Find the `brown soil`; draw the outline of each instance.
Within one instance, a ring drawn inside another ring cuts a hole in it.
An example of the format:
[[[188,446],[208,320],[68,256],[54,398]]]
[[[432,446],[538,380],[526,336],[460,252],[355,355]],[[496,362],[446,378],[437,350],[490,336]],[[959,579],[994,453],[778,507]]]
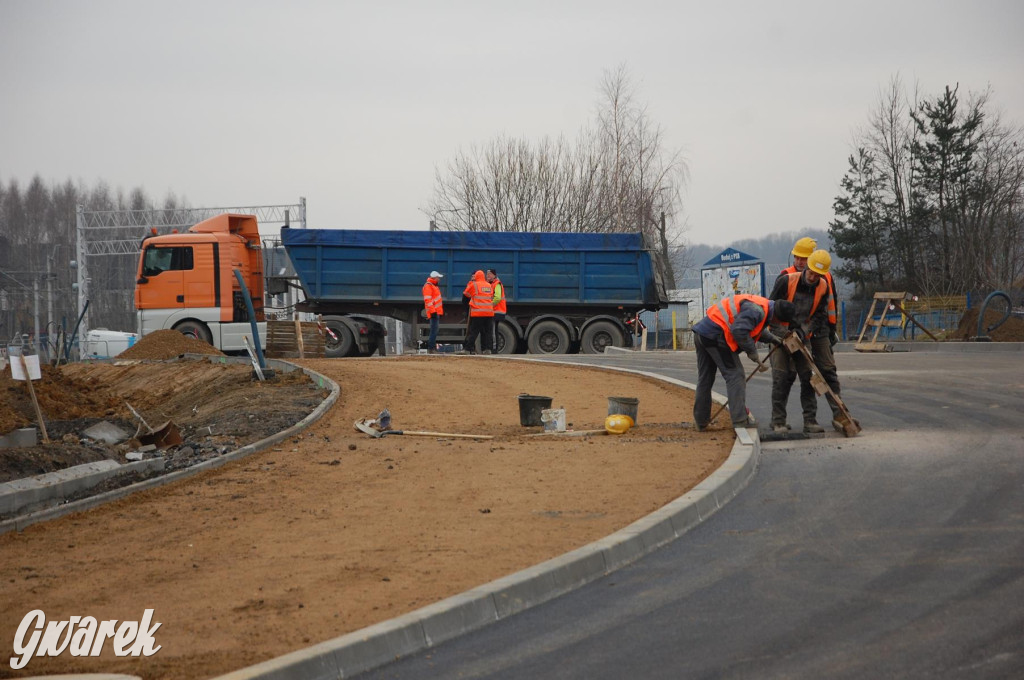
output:
[[[166,329],[148,334],[137,343],[117,356],[117,359],[169,359],[187,353],[223,356],[223,353],[207,343],[184,335],[174,330]]]
[[[317,388],[303,372],[279,374],[264,383],[253,379],[249,364],[212,364],[204,360],[180,360],[170,364],[129,362],[72,364],[58,368],[44,367],[42,379],[33,383],[51,443],[41,443],[28,448],[0,448],[0,482],[55,471],[83,463],[106,459],[127,463],[125,454],[142,446],[136,438],[113,446],[88,438],[83,432],[100,421],[110,422],[129,434],[144,434],[148,432],[129,409],[129,404],[141,415],[148,427],[157,428],[169,421],[179,427],[184,443],[164,452],[169,459],[161,475],[213,458],[286,429],[306,416],[322,401],[327,391]],[[13,382],[7,374],[0,379],[0,433],[36,425],[35,413],[25,382]],[[97,492],[113,487],[109,484]]]
[[[1006,321],[988,333],[992,342],[1024,342],[1024,318],[1011,315]],[[978,334],[978,322],[979,310],[975,308],[967,310],[959,322],[957,330],[951,339],[959,340],[973,340]],[[1000,321],[1004,313],[990,310],[986,311],[983,328],[983,332]]]
[[[127,394],[118,394],[95,382],[87,384],[76,377],[82,364],[59,368],[42,365],[42,379],[32,384],[45,421],[64,421],[89,417],[128,420],[133,416],[123,402]],[[148,335],[116,358],[124,360],[165,360],[181,356],[187,353],[224,356],[221,352],[207,343],[190,338],[172,330],[161,330]],[[19,428],[37,426],[37,418],[27,384],[23,381],[14,381],[9,370],[0,371],[0,435]],[[89,366],[98,364],[85,363]]]
[[[203,678],[247,666],[407,612],[565,552],[612,533],[686,492],[724,462],[735,438],[728,424],[701,434],[680,425],[693,410],[690,391],[642,377],[594,369],[472,357],[405,357],[299,361],[339,382],[343,396],[321,421],[281,445],[190,479],[0,537],[0,637],[10,650],[17,625],[30,610],[43,609],[49,621],[89,615],[99,619],[140,620],[145,608],[155,608],[157,655],[142,659],[115,659],[109,643],[101,657],[34,658],[22,672],[0,665],[0,678],[54,673],[119,672],[150,678]],[[62,371],[99,394],[101,386],[132,397],[148,413],[187,421],[195,405],[199,422],[256,422],[299,399],[274,387],[229,374],[221,365],[176,362],[130,366],[96,365]],[[639,398],[639,425],[623,436],[530,437],[541,429],[520,427],[517,394],[551,395],[577,430],[601,427],[610,395]],[[375,439],[353,429],[355,419],[374,416],[385,406],[393,413],[393,428],[496,435],[492,441],[397,435]],[[103,398],[101,408],[118,408]]]

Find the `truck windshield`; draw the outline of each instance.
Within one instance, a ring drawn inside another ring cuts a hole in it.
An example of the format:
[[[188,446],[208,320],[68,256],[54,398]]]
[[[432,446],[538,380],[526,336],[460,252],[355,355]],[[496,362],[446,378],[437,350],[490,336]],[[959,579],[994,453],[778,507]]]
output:
[[[151,247],[146,249],[143,260],[143,276],[154,276],[169,270],[193,270],[193,250],[191,246],[181,246],[179,247]]]

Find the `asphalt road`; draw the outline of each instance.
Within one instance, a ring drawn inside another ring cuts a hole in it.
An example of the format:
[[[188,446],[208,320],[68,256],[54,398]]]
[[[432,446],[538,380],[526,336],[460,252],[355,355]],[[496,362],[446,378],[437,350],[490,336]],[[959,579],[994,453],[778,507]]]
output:
[[[360,676],[364,678],[824,678],[1024,678],[1024,351],[1008,352],[841,353],[837,355],[844,400],[865,431],[849,440],[834,432],[799,441],[764,441],[759,470],[746,490],[706,522],[650,556],[567,595],[447,643]],[[695,382],[693,352],[574,357],[570,361],[622,366]],[[770,414],[770,373],[751,379],[747,402],[763,424]],[[792,426],[801,425],[795,389],[789,407]],[[827,405],[821,400],[820,423],[829,422]]]

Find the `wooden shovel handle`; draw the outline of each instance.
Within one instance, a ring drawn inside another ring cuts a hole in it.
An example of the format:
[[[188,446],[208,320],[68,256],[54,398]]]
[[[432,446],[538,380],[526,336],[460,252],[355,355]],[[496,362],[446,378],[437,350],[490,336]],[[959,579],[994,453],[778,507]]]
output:
[[[392,432],[384,431],[384,434],[399,434],[409,436],[427,436],[434,437],[457,438],[486,439],[493,439],[494,437],[490,435],[458,434],[426,431],[414,431],[402,430]]]

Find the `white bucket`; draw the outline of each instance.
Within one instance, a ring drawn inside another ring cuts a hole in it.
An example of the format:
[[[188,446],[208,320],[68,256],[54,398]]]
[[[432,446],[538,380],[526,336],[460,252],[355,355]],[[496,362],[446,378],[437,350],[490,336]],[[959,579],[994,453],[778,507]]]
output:
[[[556,409],[543,409],[541,413],[541,420],[545,431],[554,432],[564,432],[566,429],[566,416],[564,408]]]

